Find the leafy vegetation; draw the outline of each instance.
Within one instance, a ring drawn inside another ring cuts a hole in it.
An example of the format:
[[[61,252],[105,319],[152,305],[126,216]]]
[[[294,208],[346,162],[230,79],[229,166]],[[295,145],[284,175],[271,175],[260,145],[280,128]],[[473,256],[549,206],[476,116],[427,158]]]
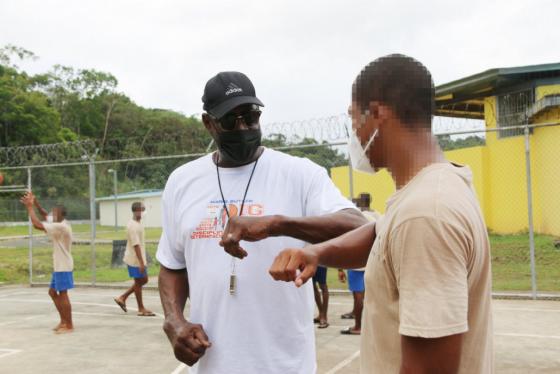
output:
[[[206,152],[211,138],[199,119],[169,110],[145,108],[138,105],[118,88],[118,79],[110,73],[96,70],[56,65],[45,73],[32,75],[17,66],[23,62],[31,62],[38,58],[34,53],[19,47],[8,45],[0,49],[0,147],[12,147],[81,141],[93,141],[98,151],[96,160],[132,159],[157,155],[198,154]],[[89,177],[86,165],[34,169],[32,175],[34,191],[48,207],[61,202],[67,206],[70,219],[89,219]],[[193,157],[134,161],[96,165],[96,196],[106,196],[113,193],[113,178],[108,169],[117,170],[119,192],[163,188],[170,172]],[[329,170],[333,167],[347,164],[346,156],[336,148],[324,146],[312,147],[319,144],[316,140],[307,138],[288,138],[283,134],[273,134],[262,142],[269,147],[285,147],[291,144],[305,147],[283,150],[293,155],[308,158]],[[18,201],[19,193],[2,193],[0,197],[0,221],[24,221],[28,218]],[[445,150],[480,144],[480,138],[453,139],[442,137],[440,140]],[[5,185],[24,185],[27,181],[27,170],[13,170],[5,173]]]
[[[441,148],[445,151],[457,149],[464,148],[468,147],[481,146],[485,145],[485,139],[479,136],[469,136],[464,138],[460,138],[453,140],[450,135],[442,135],[437,137]]]

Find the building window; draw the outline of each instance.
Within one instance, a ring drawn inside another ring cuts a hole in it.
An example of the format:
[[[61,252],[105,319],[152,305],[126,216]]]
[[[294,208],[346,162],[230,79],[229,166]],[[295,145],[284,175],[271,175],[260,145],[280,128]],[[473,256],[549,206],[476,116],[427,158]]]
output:
[[[530,89],[501,95],[497,95],[497,127],[500,129],[498,133],[500,139],[524,134],[524,129],[508,129],[508,127],[523,126],[527,121],[528,111],[534,102],[534,89]]]

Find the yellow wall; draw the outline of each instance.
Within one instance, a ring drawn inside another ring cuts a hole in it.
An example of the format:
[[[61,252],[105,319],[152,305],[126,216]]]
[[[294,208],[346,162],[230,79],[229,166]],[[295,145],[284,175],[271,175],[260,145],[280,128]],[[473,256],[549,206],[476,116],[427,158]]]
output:
[[[536,100],[538,100],[547,95],[556,94],[560,93],[560,85],[544,85],[536,88],[535,92]]]
[[[385,169],[375,174],[374,176],[353,170],[353,189],[354,197],[358,197],[360,193],[369,192],[372,197],[372,203],[370,208],[381,213],[385,213],[385,204],[387,200],[395,191],[395,185],[389,173]],[[349,175],[348,166],[336,167],[331,169],[331,177],[336,186],[340,189],[344,196],[349,197]]]
[[[387,200],[395,191],[395,185],[390,175],[385,169],[372,176],[364,173],[353,171],[353,187],[354,197],[358,197],[360,193],[367,192],[371,194],[372,198],[372,203],[370,208],[382,213],[385,213],[385,204]],[[482,168],[483,156],[485,147],[473,147],[445,152],[447,159],[458,164],[468,165],[473,172],[474,183],[476,192],[483,208],[484,202],[482,196],[484,196],[484,191],[482,179]],[[345,196],[349,197],[349,174],[347,166],[331,168],[331,177],[336,185]]]
[[[533,199],[535,210],[534,219],[536,232],[551,233],[551,234],[560,235],[560,126],[550,127],[536,128],[531,139],[531,147]],[[560,93],[560,85],[549,85],[536,87],[536,99],[538,100],[547,95]],[[560,121],[560,110],[555,110],[535,119],[534,123],[546,123],[555,121]]]
[[[486,153],[484,173],[486,220],[487,226],[493,231],[500,233],[512,233],[528,230],[527,196],[526,181],[526,170],[524,136],[500,138],[497,132],[486,132]],[[485,118],[487,129],[496,128],[495,98],[487,98],[485,105]]]
[[[528,230],[527,184],[526,175],[525,140],[524,135],[499,139],[497,132],[486,132],[486,146],[467,148],[445,152],[447,159],[456,163],[468,165],[472,169],[475,188],[488,228],[497,233],[514,233]],[[560,126],[535,129],[530,139],[531,159],[531,172],[533,195],[533,218],[536,232],[560,236]],[[369,192],[372,196],[372,208],[380,212],[385,212],[385,202],[396,189],[390,176],[385,170],[373,176],[353,171],[354,187],[354,198],[362,192]],[[348,167],[338,167],[330,170],[334,182],[347,197],[349,193],[349,180]],[[495,97],[485,99],[485,120],[488,129],[496,128]],[[548,85],[536,88],[536,100],[550,94],[560,93],[560,85]],[[560,122],[560,110],[546,114],[546,118],[537,118],[535,123],[551,122],[551,118]]]
[[[448,160],[455,163],[469,166],[473,174],[473,182],[477,196],[483,212],[486,216],[485,207],[485,194],[483,182],[484,174],[484,159],[486,151],[486,147],[482,146],[466,148],[444,152]]]

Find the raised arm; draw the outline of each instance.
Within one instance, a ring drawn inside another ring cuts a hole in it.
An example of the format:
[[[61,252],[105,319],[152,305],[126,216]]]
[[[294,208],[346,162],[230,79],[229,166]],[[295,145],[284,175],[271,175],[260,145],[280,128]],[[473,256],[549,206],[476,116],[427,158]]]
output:
[[[294,281],[298,287],[305,283],[315,272],[318,265],[336,268],[344,268],[351,269],[363,267],[366,265],[369,254],[375,239],[375,223],[370,223],[333,239],[299,249],[287,249],[281,252],[275,259],[269,271],[271,275],[275,280],[289,281]]]
[[[231,255],[240,258],[247,256],[247,252],[239,245],[240,240],[251,241],[258,241],[268,237],[287,236],[302,240],[309,243],[319,243],[341,235],[357,228],[367,223],[367,219],[358,211],[353,209],[344,209],[337,212],[320,216],[302,217],[289,217],[278,215],[259,217],[232,217],[229,221],[219,244]]]
[[[40,205],[39,201],[35,196],[34,200],[34,204],[38,211],[42,219],[42,220],[46,220],[48,215],[48,211],[47,211]]]
[[[190,366],[194,365],[205,353],[206,349],[212,346],[208,338],[201,325],[188,322],[185,318],[183,313],[189,293],[189,286],[186,269],[173,270],[160,265],[159,280],[158,278],[160,296],[165,315],[164,330],[172,346],[176,358],[180,361]]]
[[[35,212],[34,207],[34,202],[35,198],[32,192],[27,192],[20,200],[21,203],[27,208],[28,214],[30,218],[33,225],[36,229],[45,231],[45,229],[42,223],[38,218]]]

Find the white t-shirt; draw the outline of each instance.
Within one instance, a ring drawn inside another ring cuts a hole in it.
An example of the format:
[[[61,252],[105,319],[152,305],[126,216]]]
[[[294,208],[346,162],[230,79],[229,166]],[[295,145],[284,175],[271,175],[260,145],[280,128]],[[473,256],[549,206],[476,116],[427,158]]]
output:
[[[312,321],[314,307],[311,282],[298,289],[291,283],[273,281],[268,271],[276,255],[287,247],[303,248],[305,242],[287,237],[275,237],[252,243],[243,241],[241,245],[249,254],[244,260],[236,260],[237,289],[235,295],[228,294],[232,258],[218,244],[227,220],[219,190],[216,168],[210,154],[180,167],[171,174],[162,196],[163,212],[163,231],[156,257],[162,265],[171,269],[187,268],[191,303],[189,321],[202,324],[212,345],[200,361],[190,369],[191,374],[308,374],[316,372],[314,328]],[[323,168],[306,159],[295,157],[266,148],[258,161],[245,203],[243,215],[253,217],[277,214],[294,217],[322,215],[353,207],[334,185]],[[254,163],[236,168],[219,168],[224,197],[232,216],[238,211]]]
[[[131,219],[127,225],[127,242],[125,254],[123,260],[127,265],[135,267],[139,267],[140,265],[138,258],[134,249],[135,245],[140,245],[140,250],[144,265],[147,265],[146,257],[145,240],[145,234],[144,227],[141,222]]]
[[[53,270],[56,272],[66,272],[73,271],[73,259],[71,254],[72,238],[72,229],[67,220],[63,220],[62,222],[54,223],[42,222],[43,226],[48,237],[53,242]]]

